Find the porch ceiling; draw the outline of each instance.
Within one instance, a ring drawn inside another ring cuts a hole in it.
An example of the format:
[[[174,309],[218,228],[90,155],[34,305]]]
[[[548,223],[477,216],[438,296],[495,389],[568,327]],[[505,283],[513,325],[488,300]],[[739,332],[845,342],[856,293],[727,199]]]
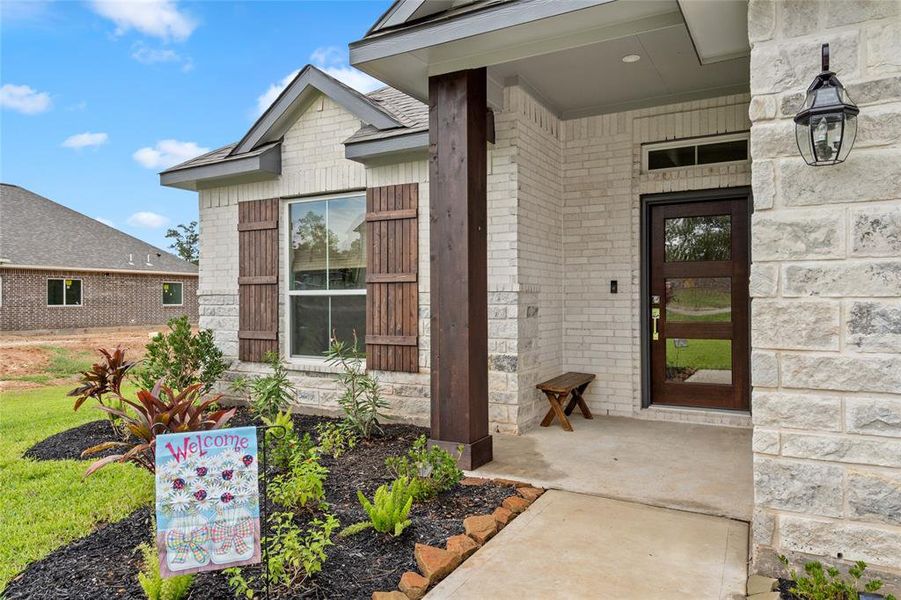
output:
[[[746,92],[749,85],[749,57],[743,57],[702,65],[692,45],[691,37],[684,22],[671,26],[598,43],[522,59],[488,68],[488,77],[505,84],[516,82],[523,83],[537,93],[547,106],[565,119],[714,96]],[[622,59],[630,54],[641,57],[637,62],[625,63]]]
[[[487,66],[489,105],[500,106],[503,86],[516,82],[528,87],[561,117],[568,118],[748,91],[749,83],[749,50],[747,42],[747,4],[745,0],[702,0],[703,11],[690,2],[671,0],[572,0],[568,2],[548,2],[544,0],[508,0],[473,4],[477,8],[457,14],[453,11],[384,31],[375,31],[351,45],[351,64],[420,100],[427,101],[429,76]],[[640,56],[637,62],[623,63],[626,55]]]

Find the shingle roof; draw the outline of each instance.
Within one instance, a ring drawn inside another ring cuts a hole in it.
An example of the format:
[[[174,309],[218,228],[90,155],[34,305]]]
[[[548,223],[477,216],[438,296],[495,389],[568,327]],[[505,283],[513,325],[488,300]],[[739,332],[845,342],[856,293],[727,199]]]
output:
[[[377,107],[387,112],[401,123],[401,127],[381,130],[369,124],[364,125],[343,143],[350,143],[391,137],[428,130],[428,106],[416,99],[388,85],[365,95],[366,99]],[[221,147],[167,169],[161,173],[169,173],[180,170],[212,164],[218,164],[260,154],[279,142],[271,142],[260,146],[248,152],[230,155],[238,142]]]
[[[18,186],[4,183],[0,185],[0,263],[13,266],[58,267],[76,270],[90,269],[183,273],[197,273],[197,266],[178,257],[89,217]],[[134,264],[129,264],[130,255]],[[146,264],[150,254],[150,265]]]
[[[428,130],[428,105],[390,86],[385,86],[366,95],[393,115],[404,125],[400,128],[385,130],[380,130],[370,125],[365,125],[344,142],[349,143],[389,137]]]

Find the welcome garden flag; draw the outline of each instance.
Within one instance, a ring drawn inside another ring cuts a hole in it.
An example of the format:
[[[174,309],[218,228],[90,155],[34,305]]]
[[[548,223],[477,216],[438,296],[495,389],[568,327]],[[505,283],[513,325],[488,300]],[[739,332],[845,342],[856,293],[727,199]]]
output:
[[[157,543],[162,577],[212,570],[260,562],[260,533],[256,427],[235,428],[161,435],[156,438],[156,497]]]

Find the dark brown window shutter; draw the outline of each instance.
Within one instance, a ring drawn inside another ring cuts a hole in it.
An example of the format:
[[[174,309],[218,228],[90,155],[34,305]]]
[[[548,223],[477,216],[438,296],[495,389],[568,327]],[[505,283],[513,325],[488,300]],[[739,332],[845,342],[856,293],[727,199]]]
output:
[[[367,289],[366,338],[367,368],[377,370],[419,372],[418,329],[418,184],[402,184],[367,189]]]
[[[278,225],[280,200],[272,199],[242,202],[238,203],[239,271],[239,359],[243,361],[260,362],[268,351],[278,352]]]

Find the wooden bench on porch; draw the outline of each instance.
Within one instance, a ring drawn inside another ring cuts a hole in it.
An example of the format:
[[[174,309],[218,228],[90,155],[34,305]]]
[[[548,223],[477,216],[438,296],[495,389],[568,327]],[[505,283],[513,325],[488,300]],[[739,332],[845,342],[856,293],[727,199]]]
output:
[[[564,430],[569,431],[573,430],[567,416],[571,414],[577,403],[584,418],[589,419],[593,417],[582,395],[588,386],[595,378],[594,374],[568,372],[539,384],[535,387],[544,392],[551,406],[547,414],[541,422],[541,427],[548,427],[557,416]],[[569,396],[569,401],[564,410],[562,404]]]

